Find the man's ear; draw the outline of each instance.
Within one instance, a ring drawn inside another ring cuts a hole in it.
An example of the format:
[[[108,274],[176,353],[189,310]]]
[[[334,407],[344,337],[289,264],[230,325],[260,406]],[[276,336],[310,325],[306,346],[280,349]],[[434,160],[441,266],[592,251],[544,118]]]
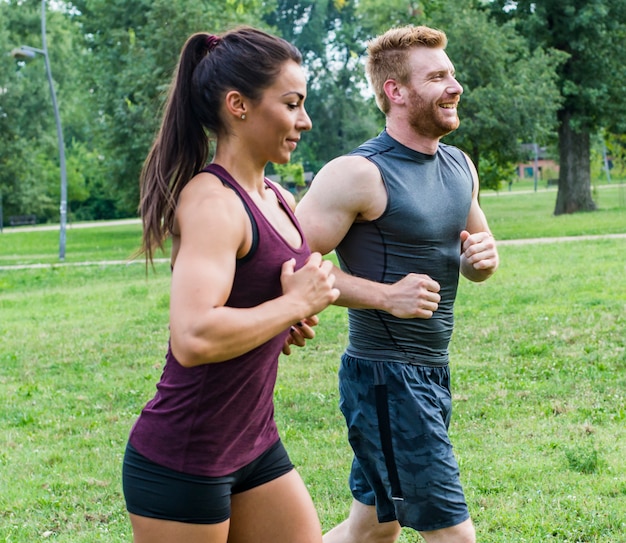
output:
[[[389,79],[384,82],[383,89],[388,99],[391,103],[398,104],[403,104],[405,99],[404,91],[405,87],[393,79]]]

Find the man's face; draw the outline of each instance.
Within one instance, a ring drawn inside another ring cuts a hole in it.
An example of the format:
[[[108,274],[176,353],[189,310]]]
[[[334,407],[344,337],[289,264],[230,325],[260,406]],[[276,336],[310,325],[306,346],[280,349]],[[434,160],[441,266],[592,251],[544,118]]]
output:
[[[454,67],[444,50],[439,48],[416,47],[409,54],[408,58],[411,76],[409,82],[406,86],[408,93],[408,122],[415,131],[421,135],[438,139],[458,128],[460,123],[457,112],[457,108],[463,89],[456,79]]]

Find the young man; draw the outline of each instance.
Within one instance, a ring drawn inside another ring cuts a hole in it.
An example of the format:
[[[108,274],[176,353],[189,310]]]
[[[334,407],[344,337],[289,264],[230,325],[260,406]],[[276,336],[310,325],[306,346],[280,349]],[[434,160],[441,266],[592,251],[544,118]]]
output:
[[[409,26],[390,30],[369,43],[366,68],[378,105],[386,117],[386,130],[348,155],[333,160],[320,171],[296,211],[311,248],[325,254],[335,249],[342,269],[335,272],[341,296],[336,303],[349,308],[349,344],[343,356],[339,374],[340,400],[354,454],[350,483],[354,499],[349,518],[325,535],[325,543],[391,543],[397,539],[402,525],[418,530],[427,542],[475,543],[475,534],[459,479],[459,471],[447,433],[451,412],[448,359],[448,346],[453,328],[453,309],[460,272],[471,281],[482,281],[494,274],[499,262],[496,246],[478,201],[478,180],[475,167],[462,151],[440,143],[440,138],[458,128],[457,108],[463,89],[455,78],[454,67],[444,51],[447,41],[445,34],[431,28]]]

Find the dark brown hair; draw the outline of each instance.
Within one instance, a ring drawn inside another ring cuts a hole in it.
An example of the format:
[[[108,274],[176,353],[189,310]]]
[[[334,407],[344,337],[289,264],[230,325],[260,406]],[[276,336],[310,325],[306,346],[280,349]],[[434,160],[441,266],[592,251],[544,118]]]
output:
[[[139,209],[143,224],[143,235],[141,252],[145,253],[147,261],[151,261],[156,248],[163,249],[163,243],[172,232],[177,201],[183,188],[209,161],[209,135],[219,136],[225,129],[220,114],[223,99],[229,91],[235,90],[251,100],[259,100],[264,90],[274,83],[284,63],[291,60],[301,64],[302,56],[296,47],[282,39],[250,27],[240,27],[218,37],[205,33],[195,34],[189,37],[182,49],[166,103],[162,124],[144,164],[140,178],[140,200]]]

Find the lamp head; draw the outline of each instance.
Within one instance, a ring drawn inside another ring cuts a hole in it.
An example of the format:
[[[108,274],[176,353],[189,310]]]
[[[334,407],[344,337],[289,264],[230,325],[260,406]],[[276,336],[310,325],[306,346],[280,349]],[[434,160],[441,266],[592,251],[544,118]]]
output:
[[[27,46],[20,46],[22,47],[14,48],[9,54],[17,60],[27,61],[35,58],[38,50],[31,48]]]

